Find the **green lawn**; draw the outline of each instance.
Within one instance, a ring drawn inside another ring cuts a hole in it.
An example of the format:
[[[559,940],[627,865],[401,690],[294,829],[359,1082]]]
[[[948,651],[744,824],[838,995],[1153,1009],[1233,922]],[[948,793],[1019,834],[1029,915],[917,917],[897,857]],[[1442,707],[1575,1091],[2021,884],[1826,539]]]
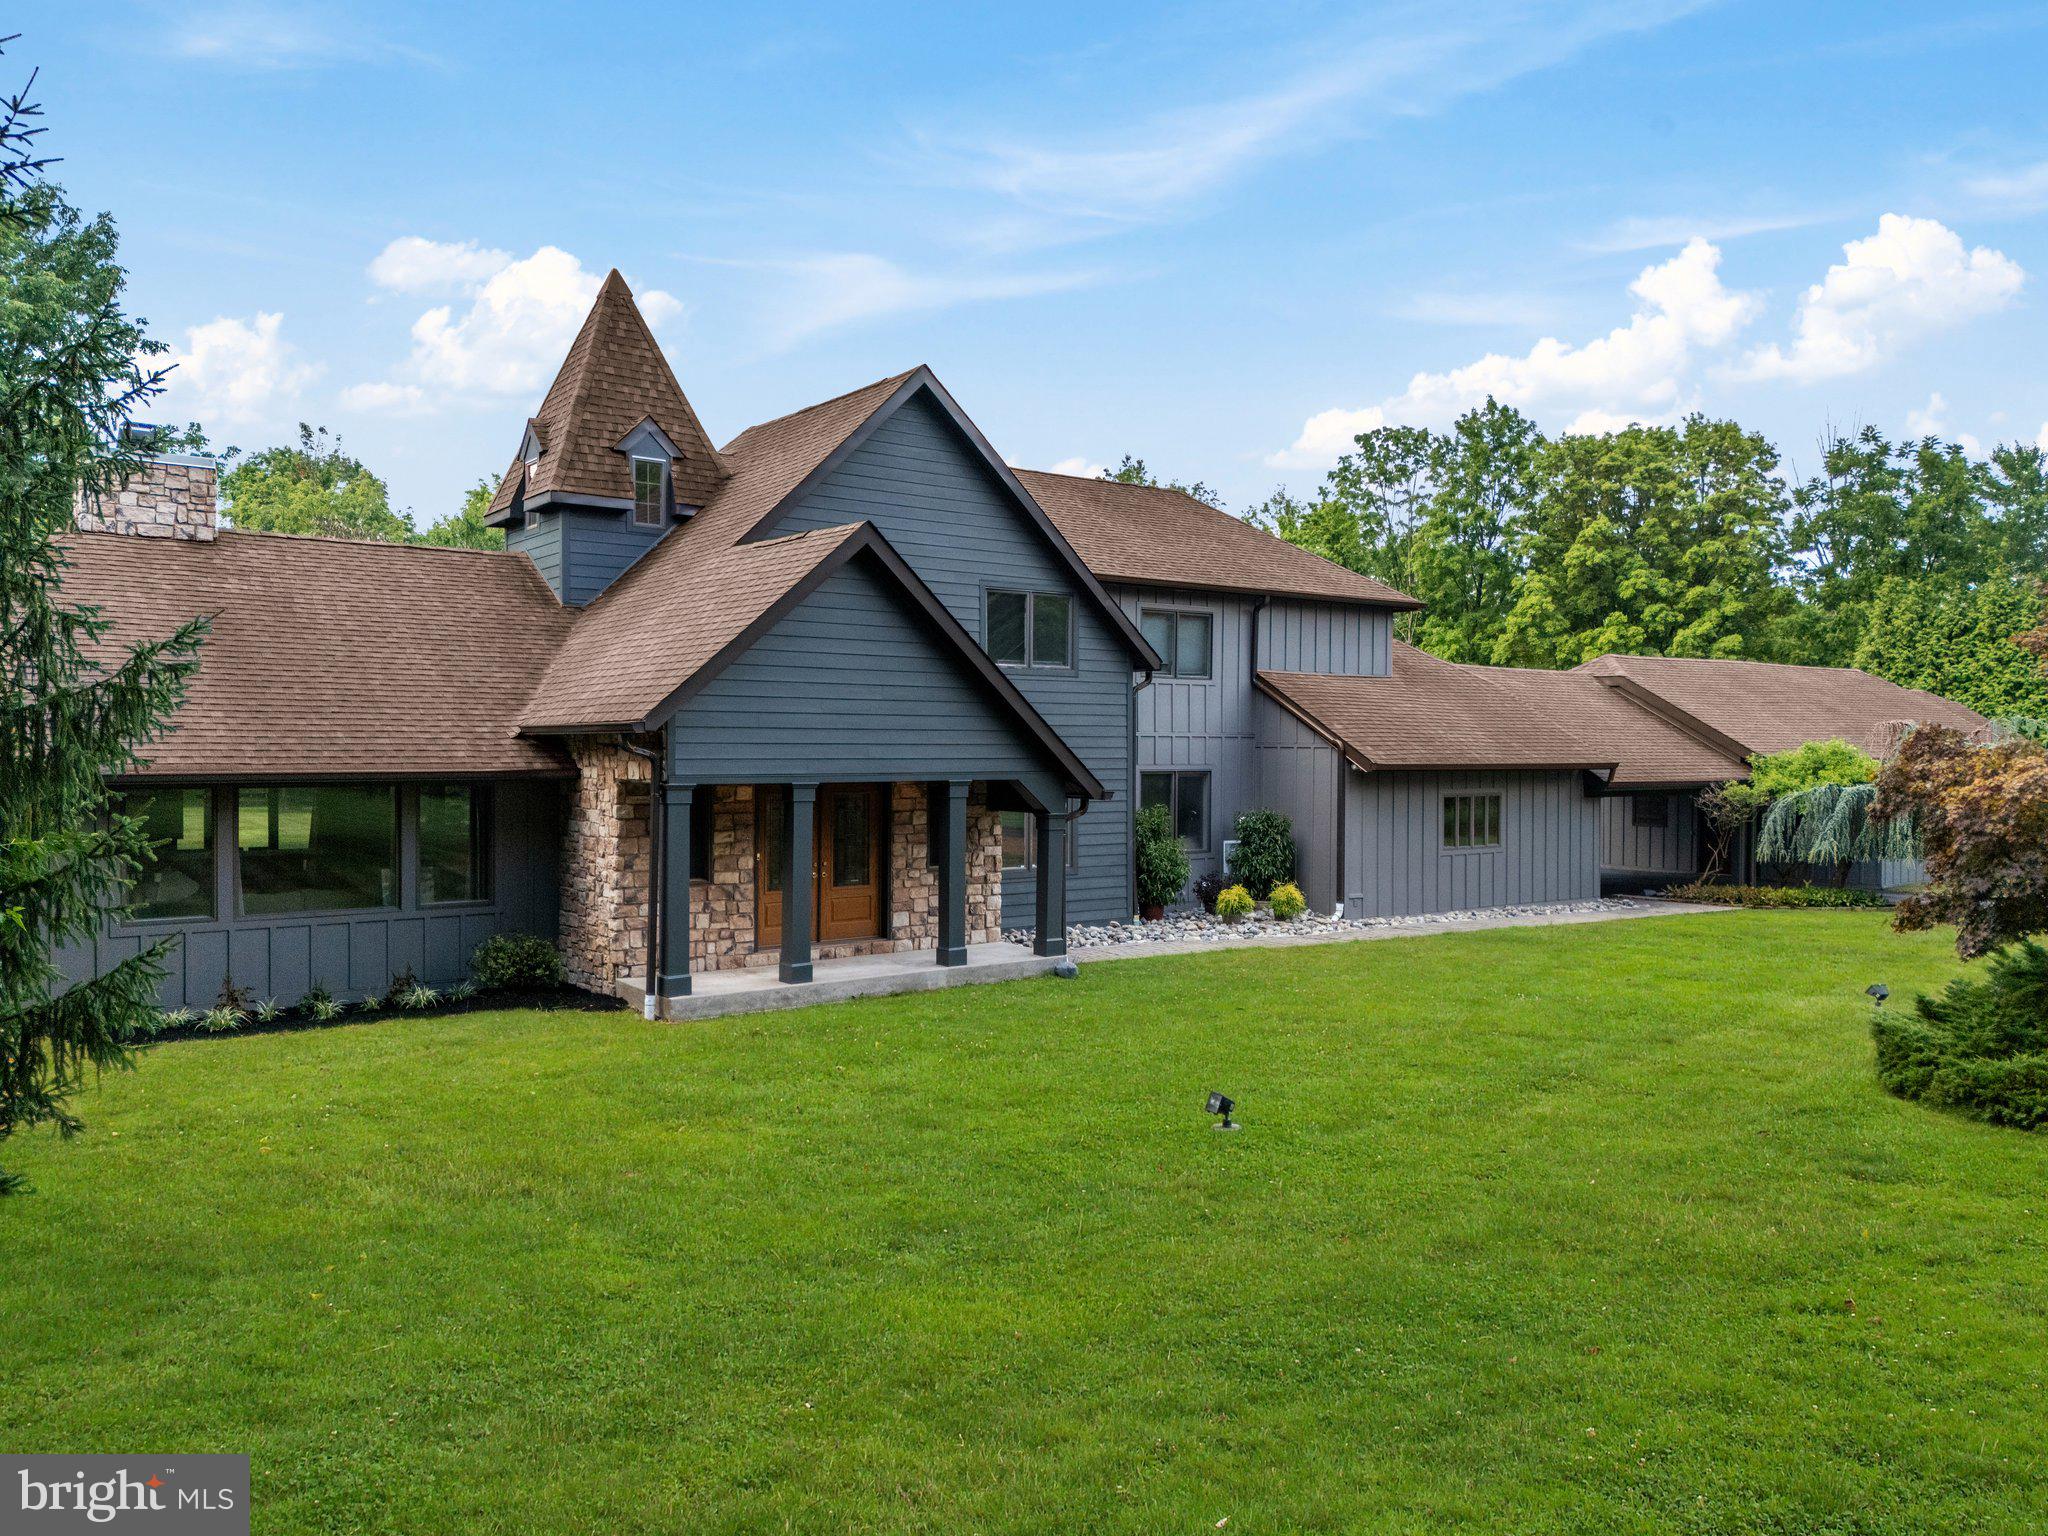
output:
[[[257,1531],[1214,1531],[1727,1531],[2038,1531],[2048,1525],[2048,1142],[1895,1102],[1874,1084],[1864,984],[1884,979],[1901,1000],[1955,972],[1943,936],[1896,937],[1871,913],[1743,913],[1099,965],[1081,975],[709,1024],[651,1025],[629,1015],[501,1014],[164,1046],[84,1100],[85,1139],[24,1138],[8,1150],[38,1192],[0,1207],[0,1444],[15,1450],[233,1450],[253,1453]],[[1212,1086],[1237,1096],[1245,1130],[1218,1135],[1200,1109]]]

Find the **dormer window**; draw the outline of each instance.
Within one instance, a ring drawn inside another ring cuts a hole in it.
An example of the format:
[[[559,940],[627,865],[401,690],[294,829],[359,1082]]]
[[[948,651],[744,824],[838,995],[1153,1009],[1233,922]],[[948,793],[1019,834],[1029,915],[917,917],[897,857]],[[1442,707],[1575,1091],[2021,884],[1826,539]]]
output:
[[[634,505],[633,520],[636,526],[659,527],[665,522],[667,509],[666,480],[667,466],[659,460],[636,458],[633,462]]]

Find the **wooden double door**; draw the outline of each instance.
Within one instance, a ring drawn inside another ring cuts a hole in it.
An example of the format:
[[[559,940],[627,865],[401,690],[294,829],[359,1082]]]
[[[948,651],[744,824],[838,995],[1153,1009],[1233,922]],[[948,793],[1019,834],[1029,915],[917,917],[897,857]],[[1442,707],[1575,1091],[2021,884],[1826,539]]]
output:
[[[813,837],[813,936],[819,942],[879,936],[883,871],[884,786],[871,784],[821,785],[816,795]],[[757,908],[756,943],[763,948],[780,944],[783,912],[784,829],[787,788],[763,785],[756,791],[757,823],[755,831]]]

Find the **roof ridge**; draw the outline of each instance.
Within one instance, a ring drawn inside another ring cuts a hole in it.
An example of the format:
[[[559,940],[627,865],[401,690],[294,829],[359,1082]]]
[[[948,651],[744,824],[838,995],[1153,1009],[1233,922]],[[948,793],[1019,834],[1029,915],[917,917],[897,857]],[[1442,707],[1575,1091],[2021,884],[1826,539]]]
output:
[[[273,530],[239,528],[231,524],[220,529],[216,538],[294,540],[390,550],[499,558],[512,557],[516,552],[506,549],[493,549],[324,534],[295,533]],[[134,537],[130,535],[108,533],[108,537]]]
[[[923,363],[897,374],[876,379],[823,400],[812,403],[750,425],[742,429],[719,451],[723,454],[747,435],[844,401],[884,384],[900,384],[927,367]]]

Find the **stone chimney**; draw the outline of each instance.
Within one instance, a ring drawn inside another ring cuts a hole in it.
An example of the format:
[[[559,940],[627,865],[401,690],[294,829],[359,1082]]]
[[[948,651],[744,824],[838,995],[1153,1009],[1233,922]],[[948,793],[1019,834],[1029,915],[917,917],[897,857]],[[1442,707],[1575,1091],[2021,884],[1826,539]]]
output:
[[[75,524],[80,531],[211,541],[218,533],[217,460],[202,455],[170,454],[146,457],[135,474],[90,505],[81,491],[75,510]]]

